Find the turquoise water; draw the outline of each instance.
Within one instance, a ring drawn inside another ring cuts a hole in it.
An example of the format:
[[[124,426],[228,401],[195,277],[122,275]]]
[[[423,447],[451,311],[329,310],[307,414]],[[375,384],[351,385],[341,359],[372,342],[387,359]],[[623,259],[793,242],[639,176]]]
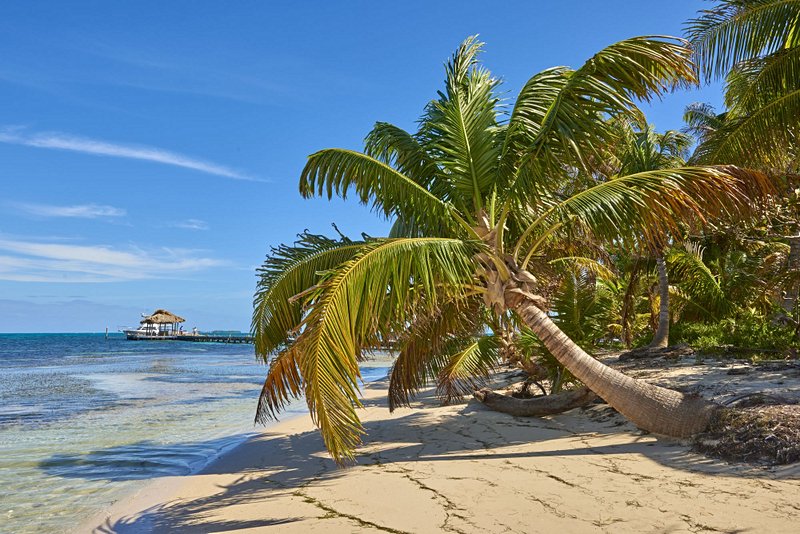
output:
[[[186,474],[197,470],[259,429],[253,425],[254,409],[265,371],[264,365],[256,361],[252,345],[127,341],[122,335],[84,334],[0,334],[0,525],[0,533],[67,532],[138,487],[159,477]],[[386,376],[386,367],[363,368],[365,382]],[[286,417],[305,411],[300,401],[286,413]]]

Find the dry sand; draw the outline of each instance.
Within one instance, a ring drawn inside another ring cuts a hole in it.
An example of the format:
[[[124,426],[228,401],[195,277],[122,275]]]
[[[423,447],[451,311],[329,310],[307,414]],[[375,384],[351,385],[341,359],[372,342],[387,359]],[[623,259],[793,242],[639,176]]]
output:
[[[279,424],[230,452],[198,475],[162,479],[111,510],[97,532],[208,532],[353,533],[364,532],[421,533],[444,532],[469,533],[692,532],[800,533],[800,464],[768,469],[729,464],[690,452],[687,443],[641,433],[604,404],[543,419],[517,418],[485,409],[475,402],[443,407],[428,393],[413,408],[387,412],[385,383],[374,383],[364,390],[366,408],[361,414],[368,432],[356,466],[339,470],[330,459],[308,417],[301,417]],[[798,394],[798,370],[750,372],[740,364],[735,374],[727,374],[732,364],[694,365],[693,361],[664,370],[640,363],[628,365],[628,372],[686,390],[701,389],[717,400],[745,391],[771,388],[784,394]]]

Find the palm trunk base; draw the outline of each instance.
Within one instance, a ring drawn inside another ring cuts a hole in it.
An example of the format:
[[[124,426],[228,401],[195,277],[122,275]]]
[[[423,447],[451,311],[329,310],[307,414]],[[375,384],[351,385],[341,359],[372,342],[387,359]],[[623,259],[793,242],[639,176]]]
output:
[[[577,378],[619,412],[640,428],[656,434],[677,437],[688,437],[704,431],[708,426],[714,413],[720,406],[698,396],[688,395],[632,378],[604,364],[588,354],[571,340],[524,292],[517,289],[508,289],[505,294],[506,303],[540,339],[549,352]]]

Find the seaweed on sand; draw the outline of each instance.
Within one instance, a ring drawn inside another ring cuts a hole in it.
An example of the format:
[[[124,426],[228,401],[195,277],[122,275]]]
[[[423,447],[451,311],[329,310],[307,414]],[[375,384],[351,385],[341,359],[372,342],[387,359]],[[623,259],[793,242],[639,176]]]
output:
[[[695,450],[708,455],[730,461],[764,465],[781,465],[800,461],[800,405],[795,404],[761,405],[741,407],[726,407],[718,410],[707,431],[697,437],[695,441]]]

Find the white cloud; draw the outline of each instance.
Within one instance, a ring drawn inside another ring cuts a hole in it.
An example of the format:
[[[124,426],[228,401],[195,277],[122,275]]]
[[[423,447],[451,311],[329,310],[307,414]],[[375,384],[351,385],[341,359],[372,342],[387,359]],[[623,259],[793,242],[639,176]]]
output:
[[[106,205],[87,204],[83,205],[61,206],[41,204],[22,203],[18,203],[13,205],[23,211],[30,214],[43,217],[88,218],[86,219],[124,217],[126,214],[126,210]]]
[[[140,145],[128,145],[93,139],[56,132],[49,132],[28,134],[24,133],[18,128],[7,128],[0,132],[0,142],[42,148],[65,150],[89,154],[132,159],[148,161],[190,169],[209,174],[240,180],[264,182],[264,180],[250,176],[228,167],[159,148]]]
[[[171,224],[172,227],[185,229],[192,230],[208,230],[209,228],[208,224],[204,221],[197,219],[187,219],[187,220],[176,222]]]
[[[104,245],[74,245],[58,243],[47,243],[6,239],[0,239],[0,280],[28,282],[104,282],[162,278],[174,278],[205,269],[225,265],[224,261],[199,255],[194,250],[162,248],[150,251],[134,248],[123,250]]]

